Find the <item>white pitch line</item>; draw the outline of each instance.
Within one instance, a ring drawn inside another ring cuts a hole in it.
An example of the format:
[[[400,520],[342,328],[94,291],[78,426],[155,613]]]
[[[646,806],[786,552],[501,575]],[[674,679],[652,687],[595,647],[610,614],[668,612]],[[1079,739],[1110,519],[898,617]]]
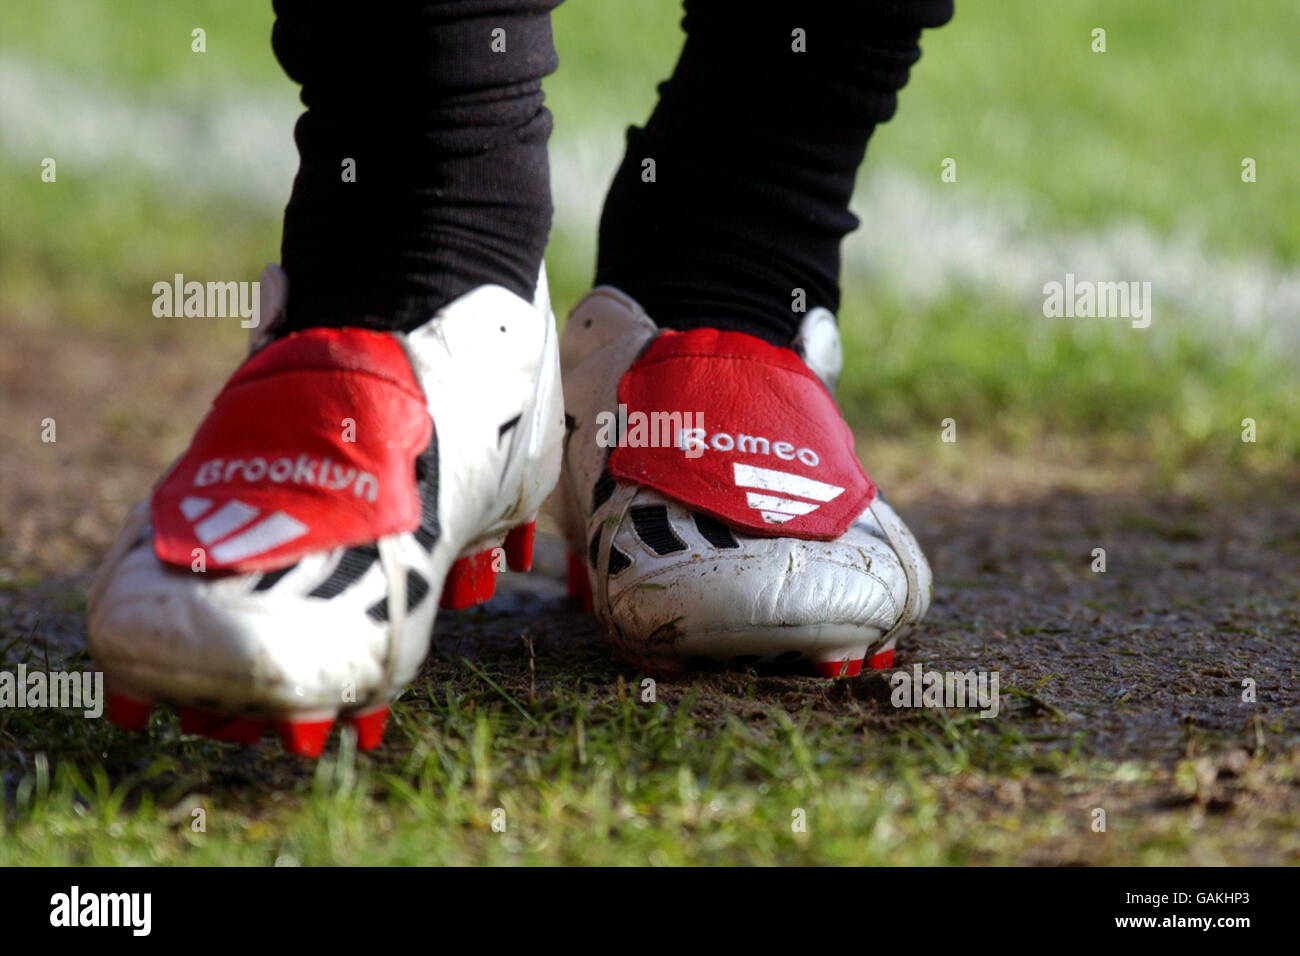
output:
[[[919,307],[959,292],[1018,303],[1030,318],[1042,316],[1043,284],[1073,273],[1082,281],[1151,281],[1155,313],[1152,332],[1160,327],[1163,309],[1200,317],[1203,334],[1221,335],[1227,348],[1234,333],[1247,333],[1292,344],[1300,335],[1300,271],[1282,266],[1263,253],[1234,258],[1217,253],[1192,235],[1160,236],[1136,219],[1086,231],[1064,232],[1031,214],[1017,196],[967,197],[959,186],[932,184],[869,161],[852,205],[865,225],[844,244],[844,269],[864,275]],[[216,196],[282,210],[297,164],[291,129],[300,109],[294,84],[263,92],[233,90],[184,98],[151,94],[146,98],[81,81],[0,52],[0,151],[31,161],[34,177],[44,156],[56,157],[61,169],[141,170],[165,188],[198,198]],[[565,135],[569,119],[562,115],[550,150],[556,229],[575,258],[592,260],[596,226],[604,190],[621,156],[623,124],[589,120],[580,135]]]
[[[1264,253],[1231,258],[1211,250],[1191,234],[1160,236],[1138,220],[1112,222],[1099,229],[1065,232],[1039,221],[1014,195],[982,200],[964,199],[950,192],[956,185],[930,185],[892,170],[872,170],[864,180],[853,205],[864,225],[846,244],[845,264],[893,287],[913,301],[933,301],[965,288],[1022,303],[1041,320],[1044,282],[1064,282],[1067,271],[1081,280],[1151,282],[1156,326],[1167,308],[1209,321],[1211,332],[1249,332],[1294,341],[1300,333],[1300,270],[1284,268]]]
[[[143,173],[171,192],[201,198],[216,196],[281,209],[287,200],[298,161],[291,130],[301,107],[296,104],[297,89],[286,80],[284,88],[257,95],[248,90],[181,98],[153,93],[143,96],[73,79],[64,73],[36,66],[0,52],[0,149],[11,157],[29,160],[37,178],[43,157],[54,157],[60,172],[102,171],[110,184],[118,171]]]

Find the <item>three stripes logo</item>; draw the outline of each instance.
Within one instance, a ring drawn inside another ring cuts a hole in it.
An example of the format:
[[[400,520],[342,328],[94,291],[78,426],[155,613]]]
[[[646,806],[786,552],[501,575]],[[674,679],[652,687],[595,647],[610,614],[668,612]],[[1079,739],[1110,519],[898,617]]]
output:
[[[764,521],[770,524],[782,524],[794,518],[814,513],[822,503],[830,502],[844,492],[844,488],[791,473],[733,462],[733,481],[738,488],[755,488],[760,490],[747,492],[747,507],[759,511]]]
[[[193,527],[195,537],[205,547],[212,545],[207,553],[219,565],[228,566],[279,547],[307,533],[308,526],[282,511],[276,511],[253,523],[262,513],[259,509],[233,498],[214,510],[212,499],[188,495],[179,504],[181,512]]]

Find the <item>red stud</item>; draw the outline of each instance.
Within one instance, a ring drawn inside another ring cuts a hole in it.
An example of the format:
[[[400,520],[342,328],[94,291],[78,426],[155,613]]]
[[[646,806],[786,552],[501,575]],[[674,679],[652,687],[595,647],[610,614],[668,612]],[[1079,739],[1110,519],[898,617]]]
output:
[[[569,597],[576,601],[581,601],[585,611],[592,611],[594,605],[586,565],[580,556],[572,552],[568,554],[567,573],[567,592]]]
[[[314,759],[322,753],[334,722],[333,717],[312,721],[287,719],[276,721],[275,726],[284,748],[292,753]]]
[[[107,695],[106,712],[110,721],[123,730],[132,731],[140,731],[144,729],[153,708],[151,704],[127,696],[123,694],[109,691]]]
[[[214,715],[202,709],[184,706],[176,706],[175,710],[179,718],[181,732],[186,734],[195,735],[206,734],[215,723]]]
[[[262,719],[195,708],[179,706],[175,708],[180,720],[182,733],[203,735],[219,741],[250,744],[259,740],[266,728],[266,721]]]
[[[440,602],[441,608],[456,610],[470,607],[485,602],[493,596],[495,584],[495,572],[493,566],[493,549],[487,549],[467,557],[458,559],[452,566],[445,581]]]
[[[514,527],[507,535],[504,542],[504,547],[507,564],[510,570],[518,572],[525,572],[530,570],[532,565],[532,558],[536,520]]]
[[[363,751],[372,750],[380,746],[389,714],[389,706],[385,704],[370,710],[347,715],[344,719],[356,732],[358,748]]]
[[[855,676],[860,673],[864,661],[860,658],[846,660],[842,658],[837,660],[813,661],[814,670],[818,676],[826,678],[833,678]]]
[[[263,720],[249,717],[234,716],[208,730],[208,736],[220,741],[244,744],[252,744],[260,740],[266,730],[267,722]]]
[[[869,659],[869,667],[879,670],[890,669],[893,665],[894,648],[890,648],[877,653]]]
[[[645,664],[641,666],[642,673],[646,676],[658,681],[672,682],[680,680],[686,676],[688,671],[685,666],[657,663],[659,664]]]

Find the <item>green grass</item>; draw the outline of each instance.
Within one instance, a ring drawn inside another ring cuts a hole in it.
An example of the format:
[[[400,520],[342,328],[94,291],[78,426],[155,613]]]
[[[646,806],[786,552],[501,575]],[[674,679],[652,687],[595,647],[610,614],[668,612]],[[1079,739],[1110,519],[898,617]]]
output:
[[[1027,204],[1043,228],[1065,232],[1136,220],[1163,235],[1195,235],[1211,251],[1295,265],[1300,247],[1300,172],[1288,158],[1300,151],[1300,130],[1287,112],[1300,98],[1300,75],[1288,39],[1300,31],[1300,10],[1280,3],[1228,10],[1208,0],[1126,5],[1113,0],[1052,6],[1021,0],[996,6],[965,5],[949,27],[929,32],[897,119],[877,130],[868,161],[936,181],[943,157],[959,160],[954,196],[996,204],[1002,195]],[[1242,335],[1222,349],[1190,317],[1166,308],[1160,328],[1143,336],[1026,316],[1021,304],[958,297],[916,313],[895,296],[884,276],[871,285],[849,273],[843,315],[849,349],[844,398],[872,426],[921,437],[959,409],[991,441],[1015,447],[1051,431],[1100,436],[1124,431],[1174,465],[1201,455],[1277,463],[1300,450],[1294,392],[1277,387],[1291,375],[1287,360]],[[102,170],[61,162],[57,185],[39,183],[39,155],[18,155],[0,145],[0,247],[0,314],[42,321],[57,317],[130,335],[150,326],[151,284],[174,271],[252,277],[277,256],[279,212],[235,195],[217,200],[155,179],[128,161]],[[228,93],[271,96],[288,105],[297,92],[270,55],[270,5],[229,2],[143,3],[111,9],[82,0],[61,0],[11,11],[0,51],[109,93],[194,108]],[[623,124],[644,120],[654,100],[654,83],[670,71],[680,39],[676,4],[568,2],[554,18],[562,69],[546,82],[559,139],[596,131],[615,137]],[[567,309],[590,281],[589,245],[560,232],[548,253],[557,310]],[[1245,451],[1229,443],[1244,416],[1269,421],[1270,444]],[[1259,162],[1259,183],[1241,184],[1239,160],[1249,154]],[[208,53],[190,53],[188,32],[196,25],[208,30]],[[1108,53],[1090,52],[1090,30],[1108,29]]]
[[[996,194],[1003,189],[1026,193],[1064,230],[1124,219],[1138,220],[1164,234],[1181,228],[1203,236],[1213,248],[1239,253],[1262,249],[1293,265],[1300,254],[1300,224],[1291,212],[1300,205],[1300,169],[1294,161],[1300,127],[1286,119],[1290,103],[1300,102],[1300,72],[1291,41],[1300,31],[1300,7],[1275,1],[1236,8],[1207,0],[1164,0],[1134,5],[1117,0],[1044,4],[1019,0],[996,4],[958,4],[954,22],[923,37],[923,56],[901,96],[898,117],[875,134],[869,158],[896,162],[937,181],[943,156],[958,159],[958,187]],[[1242,184],[1240,160],[1248,155],[1258,161],[1259,182]],[[1107,53],[1091,52],[1091,30],[1107,29]]]
[[[721,717],[696,688],[672,694],[672,702],[642,703],[638,688],[626,682],[566,680],[546,684],[536,700],[508,696],[509,676],[464,665],[439,686],[422,685],[406,693],[379,758],[356,754],[349,736],[313,767],[270,750],[249,751],[182,736],[171,721],[155,715],[147,737],[125,736],[101,722],[60,714],[0,713],[0,739],[19,738],[25,753],[21,767],[7,767],[15,788],[0,830],[0,866],[37,860],[52,864],[494,864],[517,863],[632,864],[730,863],[923,864],[1023,861],[1030,857],[1155,863],[1185,860],[1193,844],[1197,861],[1246,860],[1266,836],[1294,849],[1294,814],[1265,814],[1248,834],[1205,830],[1166,769],[1146,764],[1105,764],[1079,756],[1076,737],[1063,729],[1053,746],[1020,737],[1012,723],[930,712],[882,729],[887,703],[865,703],[858,715],[807,705],[794,711],[753,700],[753,680],[736,677],[736,713]],[[1166,789],[1174,803],[1166,815],[1123,813],[1126,785]],[[1103,791],[1113,819],[1106,834],[1091,833],[1089,811]],[[1284,787],[1295,770],[1282,763],[1267,771]],[[492,829],[497,810],[504,811],[504,832]]]
[[[1284,465],[1300,455],[1300,392],[1279,386],[1294,376],[1294,357],[1245,339],[1228,348],[1199,336],[1132,330],[1125,321],[1049,319],[1029,308],[1015,309],[974,296],[958,296],[918,311],[851,281],[847,288],[841,322],[847,361],[839,393],[847,415],[864,437],[905,435],[919,441],[936,440],[944,418],[957,421],[959,440],[973,439],[1029,452],[1043,439],[1054,436],[1082,437],[1150,463],[1168,476],[1196,461],[1210,461],[1248,470]],[[1242,442],[1242,419],[1256,419],[1257,442]],[[1187,317],[1167,316],[1171,324]]]
[[[137,93],[165,88],[186,93],[198,93],[214,87],[279,85],[287,81],[270,51],[270,34],[274,16],[271,3],[236,0],[183,0],[173,3],[157,1],[112,6],[87,0],[50,0],[46,3],[13,5],[5,14],[6,30],[0,48],[35,59],[92,84],[110,78],[114,85]],[[192,52],[192,31],[197,27],[206,31],[206,53]]]
[[[219,209],[177,200],[177,194],[151,189],[145,174],[131,169],[89,173],[61,163],[56,184],[39,185],[39,165],[23,170],[13,158],[0,155],[0,203],[7,212],[0,234],[6,253],[0,271],[0,315],[44,322],[60,317],[80,327],[114,331],[127,337],[160,321],[152,315],[153,283],[174,274],[243,276],[255,280],[266,262],[278,259],[279,222],[264,212],[234,201]],[[29,191],[26,182],[38,183]]]

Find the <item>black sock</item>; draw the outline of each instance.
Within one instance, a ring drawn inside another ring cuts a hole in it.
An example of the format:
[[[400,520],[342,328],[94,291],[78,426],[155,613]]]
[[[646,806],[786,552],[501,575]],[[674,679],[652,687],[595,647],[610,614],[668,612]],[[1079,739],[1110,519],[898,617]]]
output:
[[[427,320],[439,307],[482,283],[497,283],[531,300],[552,217],[546,145],[552,121],[542,103],[541,78],[556,68],[549,13],[560,0],[452,0],[440,3],[373,3],[337,9],[313,0],[275,0],[274,51],[290,77],[301,84],[306,109],[295,129],[301,163],[285,215],[281,262],[291,281],[285,331],[312,326],[354,326],[407,330]],[[355,161],[355,182],[345,182],[344,160]]]
[[[659,87],[660,99],[645,128],[629,128],[627,152],[610,189],[601,219],[596,283],[614,285],[636,298],[660,325],[679,329],[710,327],[747,332],[776,344],[789,344],[803,316],[795,290],[803,290],[804,308],[839,308],[840,240],[859,223],[848,207],[857,170],[874,126],[894,115],[898,94],[919,54],[921,27],[941,25],[952,16],[952,0],[765,3],[760,0],[685,0],[687,42],[671,78]],[[655,181],[647,183],[646,160],[653,160]],[[802,30],[805,52],[796,52],[797,30]]]

